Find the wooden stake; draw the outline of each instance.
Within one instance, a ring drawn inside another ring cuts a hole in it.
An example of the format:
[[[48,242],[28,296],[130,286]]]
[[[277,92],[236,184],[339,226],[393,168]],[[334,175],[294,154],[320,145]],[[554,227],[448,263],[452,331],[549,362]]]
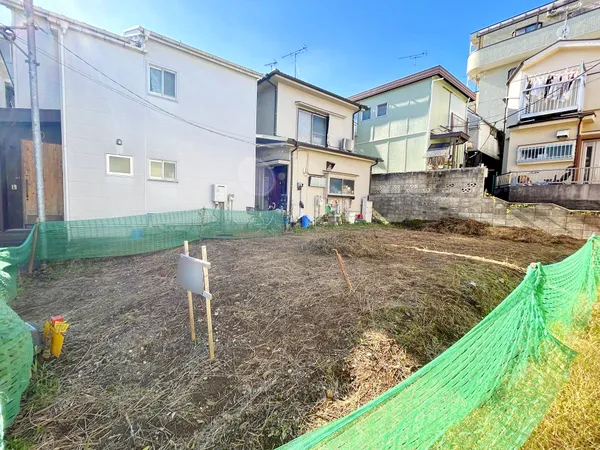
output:
[[[338,249],[334,249],[335,255],[336,253],[336,258],[339,266],[350,291],[352,290],[352,285],[347,272],[345,264],[341,256],[337,250]]]
[[[194,313],[192,291],[187,291],[188,304],[189,314],[189,318],[191,334],[191,340],[196,342],[195,326]],[[184,252],[186,256],[189,256],[189,245],[187,239],[184,242]]]
[[[211,302],[210,298],[206,298],[206,306],[207,326],[208,334],[209,354],[210,360],[214,359],[214,349],[213,334],[212,321],[211,306]],[[207,267],[203,267],[204,284],[204,288],[206,292],[210,292],[209,286],[208,269]],[[201,250],[202,260],[207,262],[207,251],[206,246],[202,245]]]
[[[33,270],[33,268],[35,257],[35,253],[37,242],[39,223],[35,224],[34,234],[32,248],[31,250],[29,264],[28,273],[31,274]]]

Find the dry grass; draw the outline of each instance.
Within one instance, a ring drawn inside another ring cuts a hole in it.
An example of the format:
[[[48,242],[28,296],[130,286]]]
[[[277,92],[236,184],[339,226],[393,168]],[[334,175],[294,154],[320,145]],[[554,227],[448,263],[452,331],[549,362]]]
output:
[[[360,227],[253,240],[208,242],[216,347],[216,361],[208,361],[203,303],[196,303],[198,344],[189,341],[186,298],[173,277],[179,249],[134,257],[55,263],[22,280],[22,289],[13,306],[24,319],[39,324],[51,315],[62,314],[70,324],[63,357],[51,364],[40,366],[26,395],[22,412],[9,432],[12,442],[30,442],[35,449],[121,449],[125,448],[272,449],[300,434],[307,423],[314,423],[318,414],[343,414],[343,404],[354,405],[394,384],[417,364],[423,365],[461,337],[513,289],[523,275],[516,270],[473,262],[460,257],[426,253],[399,247],[411,245],[526,264],[533,260],[556,261],[573,252],[572,245],[540,245],[381,227]],[[376,385],[362,391],[355,380],[368,375],[388,358],[368,361],[367,352],[395,355],[406,364],[372,378]],[[332,251],[335,247],[343,254],[354,290],[349,294]],[[378,330],[395,340],[397,347],[386,338],[359,340]],[[352,361],[360,361],[365,370],[352,372]],[[191,256],[199,254],[198,244],[192,245]]]
[[[489,224],[470,219],[464,219],[449,217],[434,221],[426,221],[414,220],[402,222],[400,226],[408,229],[433,232],[444,234],[458,234],[468,236],[486,236],[507,241],[547,245],[551,244],[562,245],[576,245],[581,246],[584,241],[565,235],[554,235],[537,229],[525,227],[489,226]]]
[[[565,385],[552,405],[547,415],[535,430],[522,449],[529,450],[545,450],[562,449],[577,450],[600,449],[600,307],[597,306],[589,329],[579,338],[569,343],[579,353],[572,364],[569,378]]]
[[[307,241],[303,249],[314,254],[332,255],[336,249],[342,256],[347,257],[384,258],[391,255],[391,251],[386,241],[378,237],[376,233],[372,234],[359,233],[344,230],[336,233],[323,233]]]
[[[364,333],[359,343],[350,353],[343,367],[343,375],[349,379],[344,385],[340,385],[339,379],[333,372],[329,372],[330,377],[327,384],[326,396],[318,402],[309,416],[305,427],[307,431],[318,427],[348,414],[386,391],[411,375],[420,365],[392,338],[384,332],[372,330]]]

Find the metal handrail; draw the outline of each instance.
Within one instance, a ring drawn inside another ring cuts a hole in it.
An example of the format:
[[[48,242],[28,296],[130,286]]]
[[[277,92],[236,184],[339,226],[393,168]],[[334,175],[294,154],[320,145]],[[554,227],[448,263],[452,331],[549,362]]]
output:
[[[559,169],[550,169],[510,172],[499,175],[496,180],[496,186],[525,186],[559,184],[600,184],[600,167],[584,167],[582,168],[570,167]]]

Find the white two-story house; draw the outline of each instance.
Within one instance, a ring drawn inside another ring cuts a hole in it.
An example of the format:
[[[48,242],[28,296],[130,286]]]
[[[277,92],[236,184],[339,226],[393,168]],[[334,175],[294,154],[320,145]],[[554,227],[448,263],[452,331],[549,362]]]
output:
[[[255,205],[255,149],[257,82],[261,74],[141,27],[132,28],[119,35],[36,7],[35,13],[40,105],[42,117],[61,124],[58,133],[45,132],[44,155],[47,214],[49,219],[68,220],[115,217],[148,213],[188,210],[206,207],[228,207],[241,210]],[[10,142],[0,139],[3,157],[13,160],[13,168],[2,188],[14,197],[3,214],[4,222],[18,225],[20,214],[23,226],[36,220],[34,176],[31,166],[31,143],[26,136],[13,136]],[[5,117],[7,122],[30,107],[27,57],[12,47],[10,74],[14,85],[15,111],[0,111],[0,128]],[[14,26],[22,26],[25,21],[21,1],[0,0],[1,4],[11,9]],[[225,185],[232,201],[225,205],[214,201],[214,185]],[[26,32],[17,28],[16,44],[26,49]],[[6,216],[13,214],[13,221],[7,221]]]
[[[329,212],[341,215],[363,212],[363,205],[369,194],[371,167],[379,162],[378,158],[355,153],[353,137],[354,122],[353,116],[363,107],[357,103],[274,69],[258,81],[257,124],[257,164],[256,205],[258,209],[279,209],[287,212],[291,220],[295,221],[305,214],[317,218]]]

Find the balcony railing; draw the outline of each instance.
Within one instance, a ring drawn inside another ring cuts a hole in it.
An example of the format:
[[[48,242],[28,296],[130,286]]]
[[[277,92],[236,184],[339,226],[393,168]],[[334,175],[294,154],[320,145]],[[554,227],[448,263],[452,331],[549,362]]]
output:
[[[589,167],[579,168],[570,167],[561,169],[536,170],[532,171],[518,171],[506,173],[498,176],[496,180],[496,186],[500,187],[505,186],[526,186],[560,184],[600,184],[600,167]]]
[[[573,159],[575,144],[572,140],[568,142],[561,142],[528,146],[519,147],[517,151],[517,164],[562,161],[569,161]]]
[[[575,79],[530,88],[522,90],[520,112],[519,116],[521,120],[533,117],[550,114],[573,111],[579,111],[583,110],[584,96],[585,75]]]

